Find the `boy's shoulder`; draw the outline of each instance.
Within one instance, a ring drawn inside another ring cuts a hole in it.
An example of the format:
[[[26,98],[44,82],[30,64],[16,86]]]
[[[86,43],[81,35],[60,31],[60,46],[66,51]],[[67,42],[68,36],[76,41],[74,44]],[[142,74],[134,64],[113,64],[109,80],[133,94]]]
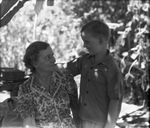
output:
[[[104,62],[110,70],[111,71],[119,71],[120,70],[118,64],[116,60],[110,52],[109,54]]]

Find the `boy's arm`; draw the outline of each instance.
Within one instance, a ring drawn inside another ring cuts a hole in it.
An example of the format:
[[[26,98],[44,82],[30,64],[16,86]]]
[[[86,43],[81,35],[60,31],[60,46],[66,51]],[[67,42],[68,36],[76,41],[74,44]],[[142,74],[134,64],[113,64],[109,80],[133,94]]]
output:
[[[78,127],[79,123],[79,111],[78,98],[76,97],[72,98],[70,95],[70,106],[72,113],[72,114],[76,127]]]
[[[104,128],[114,128],[117,120],[119,116],[121,109],[122,102],[123,98],[123,93],[124,85],[123,78],[121,72],[117,72],[119,71],[112,73],[110,78],[109,79],[108,90],[108,94],[110,98],[110,100],[108,108],[107,120]]]
[[[67,63],[65,67],[69,72],[70,73],[74,76],[76,76],[80,74],[82,69],[82,65],[83,57],[78,57],[80,58],[77,58]]]
[[[114,128],[119,115],[121,106],[121,101],[119,100],[110,100],[109,106],[108,110],[107,121],[104,128]]]

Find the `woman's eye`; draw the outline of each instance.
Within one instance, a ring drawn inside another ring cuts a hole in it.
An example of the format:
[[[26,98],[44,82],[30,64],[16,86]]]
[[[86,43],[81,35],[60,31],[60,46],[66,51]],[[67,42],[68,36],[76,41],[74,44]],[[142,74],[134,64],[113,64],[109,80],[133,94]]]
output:
[[[48,60],[51,58],[49,54],[46,58]]]
[[[87,41],[83,41],[87,44],[90,42]]]

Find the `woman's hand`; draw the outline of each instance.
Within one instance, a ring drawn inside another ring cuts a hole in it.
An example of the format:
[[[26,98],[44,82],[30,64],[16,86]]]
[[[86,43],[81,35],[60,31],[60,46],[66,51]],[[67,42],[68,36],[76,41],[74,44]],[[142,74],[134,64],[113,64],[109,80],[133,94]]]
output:
[[[23,119],[23,124],[24,128],[36,128],[35,119],[34,117],[28,117]]]

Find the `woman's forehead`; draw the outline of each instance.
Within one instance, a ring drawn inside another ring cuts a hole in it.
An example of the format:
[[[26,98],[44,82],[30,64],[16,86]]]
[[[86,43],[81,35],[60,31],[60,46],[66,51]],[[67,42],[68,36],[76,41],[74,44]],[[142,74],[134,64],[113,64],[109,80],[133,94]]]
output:
[[[47,55],[52,54],[53,55],[54,54],[52,49],[50,48],[52,47],[48,47],[44,50],[41,50],[39,53],[39,55]]]

